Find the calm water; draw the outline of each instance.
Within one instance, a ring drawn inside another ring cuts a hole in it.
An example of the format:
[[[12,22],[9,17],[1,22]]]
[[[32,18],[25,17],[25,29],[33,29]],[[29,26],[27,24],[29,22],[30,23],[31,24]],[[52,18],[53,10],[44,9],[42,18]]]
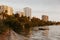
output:
[[[19,35],[13,31],[11,31],[11,36],[8,38],[11,40],[60,40],[60,26],[59,25],[57,26],[48,26],[49,28],[49,30],[44,30],[32,31],[30,35],[26,36],[28,35],[25,36]]]
[[[23,40],[60,40],[60,26],[59,25],[57,26],[48,26],[49,28],[49,30],[43,30],[33,31],[31,35],[29,37],[25,37],[25,39]]]

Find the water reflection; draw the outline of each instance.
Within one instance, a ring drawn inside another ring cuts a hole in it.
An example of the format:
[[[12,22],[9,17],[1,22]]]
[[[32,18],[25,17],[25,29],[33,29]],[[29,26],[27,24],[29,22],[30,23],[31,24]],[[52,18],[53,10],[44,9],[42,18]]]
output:
[[[50,40],[49,37],[49,30],[41,30],[41,36],[40,40]]]
[[[48,38],[49,30],[41,30],[33,31],[35,30],[31,31],[33,30],[29,30],[28,34],[30,34],[25,36],[25,40],[48,40]],[[45,27],[46,27],[46,26],[45,25]]]
[[[17,40],[60,40],[60,26],[48,26],[49,28],[49,30],[39,30],[35,31],[30,29],[28,30],[30,31],[26,30],[25,29],[26,33],[24,36],[20,35],[20,36],[13,31],[10,32],[12,32],[11,35],[12,40],[13,40],[14,37],[14,40],[16,39]]]
[[[53,26],[48,26],[49,28],[49,30],[43,30],[33,31],[32,36],[30,36],[30,40],[60,40],[60,33],[59,29],[60,31],[60,26],[55,26],[57,25]]]
[[[28,28],[30,29],[25,29],[24,40],[29,40],[30,36],[31,38],[32,32],[32,28]]]
[[[49,37],[48,36],[49,30],[43,30],[42,35],[43,36]]]

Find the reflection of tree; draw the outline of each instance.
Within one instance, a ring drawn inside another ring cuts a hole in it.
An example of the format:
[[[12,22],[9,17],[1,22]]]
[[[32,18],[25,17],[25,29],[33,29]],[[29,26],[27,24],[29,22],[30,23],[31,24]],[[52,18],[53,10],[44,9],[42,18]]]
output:
[[[49,30],[45,30],[42,32],[43,36],[48,36]]]
[[[50,40],[49,35],[49,30],[42,30],[42,36],[44,36],[40,39],[45,40]]]

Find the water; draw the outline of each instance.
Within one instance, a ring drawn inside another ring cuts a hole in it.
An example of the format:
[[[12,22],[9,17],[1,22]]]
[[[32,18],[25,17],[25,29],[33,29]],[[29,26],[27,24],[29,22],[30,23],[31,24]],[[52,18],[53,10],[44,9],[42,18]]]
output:
[[[49,30],[43,30],[33,31],[33,32],[29,39],[27,40],[60,40],[60,26],[58,25],[59,26],[54,25],[56,26],[48,26],[49,28]]]
[[[60,40],[60,25],[57,25],[53,26],[48,26],[49,28],[49,30],[39,30],[35,31],[37,30],[31,32],[31,30],[29,35],[22,35],[18,34],[12,30],[11,30],[9,34],[10,34],[8,37],[8,39],[6,38],[4,39],[8,40]],[[1,36],[0,39],[0,40],[3,40],[1,38],[4,36]]]
[[[10,40],[60,40],[60,25],[56,25],[54,26],[48,26],[49,28],[49,30],[44,30],[32,31],[30,35],[29,33],[28,37],[27,35],[25,36],[19,35],[14,32],[10,33],[12,34],[11,38],[14,38]],[[15,35],[14,36],[14,34],[15,34]]]

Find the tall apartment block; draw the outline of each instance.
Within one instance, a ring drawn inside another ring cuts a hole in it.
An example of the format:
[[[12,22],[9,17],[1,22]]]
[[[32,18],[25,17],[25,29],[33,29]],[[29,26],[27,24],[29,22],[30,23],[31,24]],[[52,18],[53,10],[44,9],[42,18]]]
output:
[[[25,16],[32,18],[31,17],[31,8],[27,7],[24,8]]]

